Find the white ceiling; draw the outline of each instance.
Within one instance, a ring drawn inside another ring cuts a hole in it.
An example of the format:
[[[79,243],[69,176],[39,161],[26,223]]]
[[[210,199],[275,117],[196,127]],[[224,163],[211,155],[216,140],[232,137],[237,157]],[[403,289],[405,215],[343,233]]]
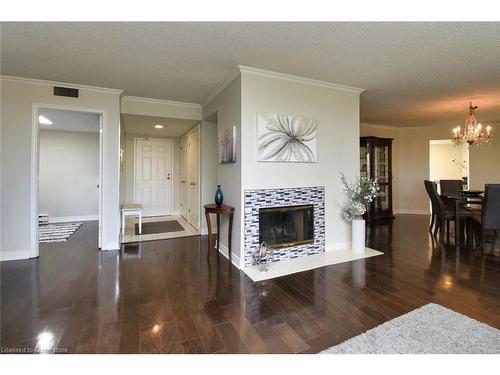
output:
[[[124,127],[126,133],[151,136],[160,136],[177,137],[181,136],[187,132],[192,128],[199,123],[199,121],[149,116],[126,114],[121,114]],[[157,124],[165,126],[161,129],[157,129],[153,126]]]
[[[455,124],[463,122],[470,99],[479,106],[478,116],[483,123],[500,120],[500,23],[353,23],[223,23],[219,22],[163,23],[1,23],[1,70],[2,74],[124,89],[127,95],[191,102],[203,104],[212,92],[231,75],[238,64],[368,89],[361,97],[361,118],[362,122],[401,125]]]
[[[52,121],[53,125],[47,125],[39,124],[41,130],[48,130],[83,132],[98,133],[100,126],[100,115],[95,113],[84,112],[53,109],[40,108],[38,114],[43,116]]]

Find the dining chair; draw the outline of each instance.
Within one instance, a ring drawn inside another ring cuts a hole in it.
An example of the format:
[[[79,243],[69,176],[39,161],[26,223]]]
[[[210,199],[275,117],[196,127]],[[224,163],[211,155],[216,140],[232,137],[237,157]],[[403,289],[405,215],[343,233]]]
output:
[[[434,184],[435,186],[435,182],[427,180],[424,180],[424,184],[425,188],[430,200],[431,204],[431,222],[429,228],[429,230],[432,234],[433,227],[435,223],[436,219],[437,211],[437,203],[433,194],[432,189],[432,185]]]
[[[463,180],[440,180],[440,193],[443,195],[455,195],[457,196],[461,195],[461,190],[463,190]]]
[[[442,237],[446,231],[449,235],[450,222],[455,221],[455,210],[450,207],[454,206],[454,202],[445,202],[445,198],[442,198],[437,191],[437,184],[432,181],[425,180],[424,183],[425,186],[431,201],[433,221],[431,219],[431,226],[435,224],[433,235],[437,237],[438,231]],[[460,209],[460,220],[465,222],[470,219],[473,213],[464,209]],[[430,230],[432,232],[431,227]]]
[[[500,230],[500,184],[486,184],[485,187],[484,199],[482,204],[482,208],[481,212],[475,212],[472,218],[480,227],[481,247],[481,251],[484,255],[486,235],[488,231],[493,231],[494,237],[492,243],[492,248],[494,248],[497,236],[497,231]]]

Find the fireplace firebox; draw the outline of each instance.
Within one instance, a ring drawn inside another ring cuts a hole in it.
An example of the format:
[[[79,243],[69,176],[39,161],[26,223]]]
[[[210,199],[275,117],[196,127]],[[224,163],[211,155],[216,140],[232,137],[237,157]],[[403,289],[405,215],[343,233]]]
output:
[[[259,208],[259,242],[265,242],[269,246],[273,248],[282,248],[314,243],[314,205],[298,205],[294,206],[274,207]]]

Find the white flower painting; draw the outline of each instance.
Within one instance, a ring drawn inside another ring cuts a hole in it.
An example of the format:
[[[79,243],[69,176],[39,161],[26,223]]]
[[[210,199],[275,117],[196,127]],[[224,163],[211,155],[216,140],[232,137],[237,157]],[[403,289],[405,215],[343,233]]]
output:
[[[257,113],[257,120],[258,152],[258,161],[277,162],[303,162],[310,163],[317,162],[317,120],[310,118],[277,114]]]

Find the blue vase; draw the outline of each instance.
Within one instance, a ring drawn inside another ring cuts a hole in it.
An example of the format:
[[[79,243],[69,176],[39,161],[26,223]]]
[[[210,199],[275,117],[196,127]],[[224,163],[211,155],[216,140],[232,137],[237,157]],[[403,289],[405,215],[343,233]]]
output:
[[[223,191],[222,193],[221,185],[217,185],[217,189],[215,195],[215,203],[217,207],[221,207],[222,206],[223,198]]]

